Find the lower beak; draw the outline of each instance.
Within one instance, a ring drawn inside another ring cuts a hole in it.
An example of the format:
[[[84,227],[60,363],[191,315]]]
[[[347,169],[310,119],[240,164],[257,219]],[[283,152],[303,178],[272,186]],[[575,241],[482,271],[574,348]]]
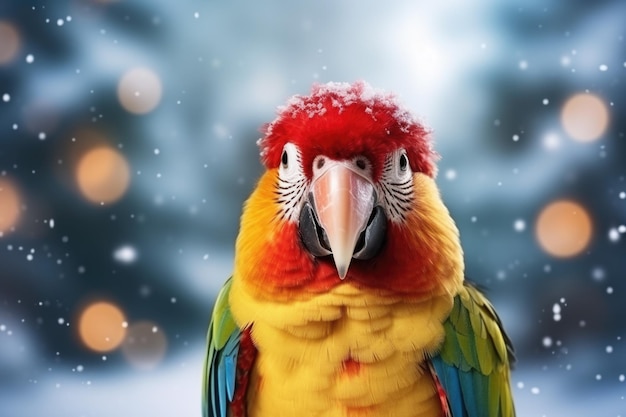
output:
[[[343,280],[347,274],[359,237],[365,230],[374,209],[375,199],[374,187],[371,181],[357,172],[346,162],[328,161],[329,166],[318,176],[313,179],[311,186],[311,196],[316,219],[326,235],[328,245],[332,254],[339,277]]]

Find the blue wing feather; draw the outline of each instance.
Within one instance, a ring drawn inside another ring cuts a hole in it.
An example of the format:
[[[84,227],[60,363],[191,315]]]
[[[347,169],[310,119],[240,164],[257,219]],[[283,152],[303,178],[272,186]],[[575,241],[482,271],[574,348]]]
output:
[[[446,391],[448,401],[448,405],[450,408],[451,415],[455,417],[467,417],[466,408],[463,402],[463,398],[458,368],[456,368],[449,366],[442,361],[441,356],[438,356],[432,359],[432,363],[443,387]]]
[[[225,354],[223,363],[224,373],[225,388],[228,400],[232,401],[235,391],[236,366],[239,347],[239,337],[231,337],[224,348]]]
[[[220,416],[224,417],[226,415],[227,403],[227,396],[224,382],[226,381],[226,373],[224,361],[220,361],[217,365],[217,396],[218,401],[217,401],[219,408]]]
[[[476,375],[479,373],[473,370],[468,372],[459,372],[459,378],[462,389],[467,395],[463,395],[462,399],[468,412],[468,415],[472,417],[477,416],[487,416],[488,414],[482,410],[486,410],[486,403],[487,399],[482,395],[483,391],[480,379],[483,375]]]

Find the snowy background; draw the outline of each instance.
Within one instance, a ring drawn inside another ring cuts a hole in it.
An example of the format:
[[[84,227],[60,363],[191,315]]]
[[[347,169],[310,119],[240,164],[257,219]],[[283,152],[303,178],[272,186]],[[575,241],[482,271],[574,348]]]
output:
[[[519,416],[626,416],[626,107],[626,1],[551,0],[402,2],[314,1],[84,0],[42,1],[9,0],[0,2],[0,416],[198,416],[205,331],[216,292],[229,275],[241,206],[261,172],[257,149],[258,127],[273,119],[276,107],[293,94],[306,94],[313,82],[368,80],[374,87],[393,91],[435,131],[436,147],[441,155],[438,183],[462,234],[468,275],[487,288],[516,346],[518,359],[513,382]]]

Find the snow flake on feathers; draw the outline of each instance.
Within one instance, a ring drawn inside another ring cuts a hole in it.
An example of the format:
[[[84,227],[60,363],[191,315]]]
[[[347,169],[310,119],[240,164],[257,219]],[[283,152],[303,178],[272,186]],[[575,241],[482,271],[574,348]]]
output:
[[[395,109],[394,117],[405,126],[403,131],[406,131],[408,125],[416,122],[409,111],[399,104],[393,94],[374,88],[364,81],[359,81],[353,84],[334,82],[313,85],[311,96],[295,95],[289,99],[286,105],[279,107],[277,121],[282,117],[289,116],[294,118],[304,111],[310,118],[324,115],[327,110],[320,98],[329,97],[332,107],[337,108],[340,114],[348,107],[356,103],[362,103],[365,107],[365,112],[374,116],[373,107],[377,105]],[[274,122],[268,126],[268,136],[271,132],[271,129]]]
[[[267,167],[277,167],[284,144],[288,141],[300,146],[310,147],[311,152],[326,152],[329,157],[347,157],[346,152],[366,151],[377,155],[401,147],[407,150],[413,170],[422,172],[434,177],[436,170],[434,163],[436,155],[432,148],[428,137],[429,132],[406,108],[399,103],[393,94],[373,88],[363,80],[352,83],[340,83],[334,82],[313,85],[310,95],[296,95],[290,98],[285,105],[278,108],[277,116],[274,121],[264,126],[264,137],[258,141],[261,151],[262,160]]]

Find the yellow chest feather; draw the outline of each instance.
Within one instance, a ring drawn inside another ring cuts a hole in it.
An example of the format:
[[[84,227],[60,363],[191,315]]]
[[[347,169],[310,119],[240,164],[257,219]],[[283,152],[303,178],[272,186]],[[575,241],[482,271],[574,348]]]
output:
[[[231,309],[240,327],[252,323],[252,336],[258,352],[249,387],[248,400],[248,416],[303,417],[391,416],[396,417],[441,416],[439,401],[431,376],[425,368],[424,359],[438,348],[443,338],[442,322],[452,307],[452,298],[446,295],[419,302],[409,302],[400,298],[362,290],[347,284],[339,285],[329,293],[315,296],[307,300],[280,304],[255,300],[234,282],[231,292]]]

